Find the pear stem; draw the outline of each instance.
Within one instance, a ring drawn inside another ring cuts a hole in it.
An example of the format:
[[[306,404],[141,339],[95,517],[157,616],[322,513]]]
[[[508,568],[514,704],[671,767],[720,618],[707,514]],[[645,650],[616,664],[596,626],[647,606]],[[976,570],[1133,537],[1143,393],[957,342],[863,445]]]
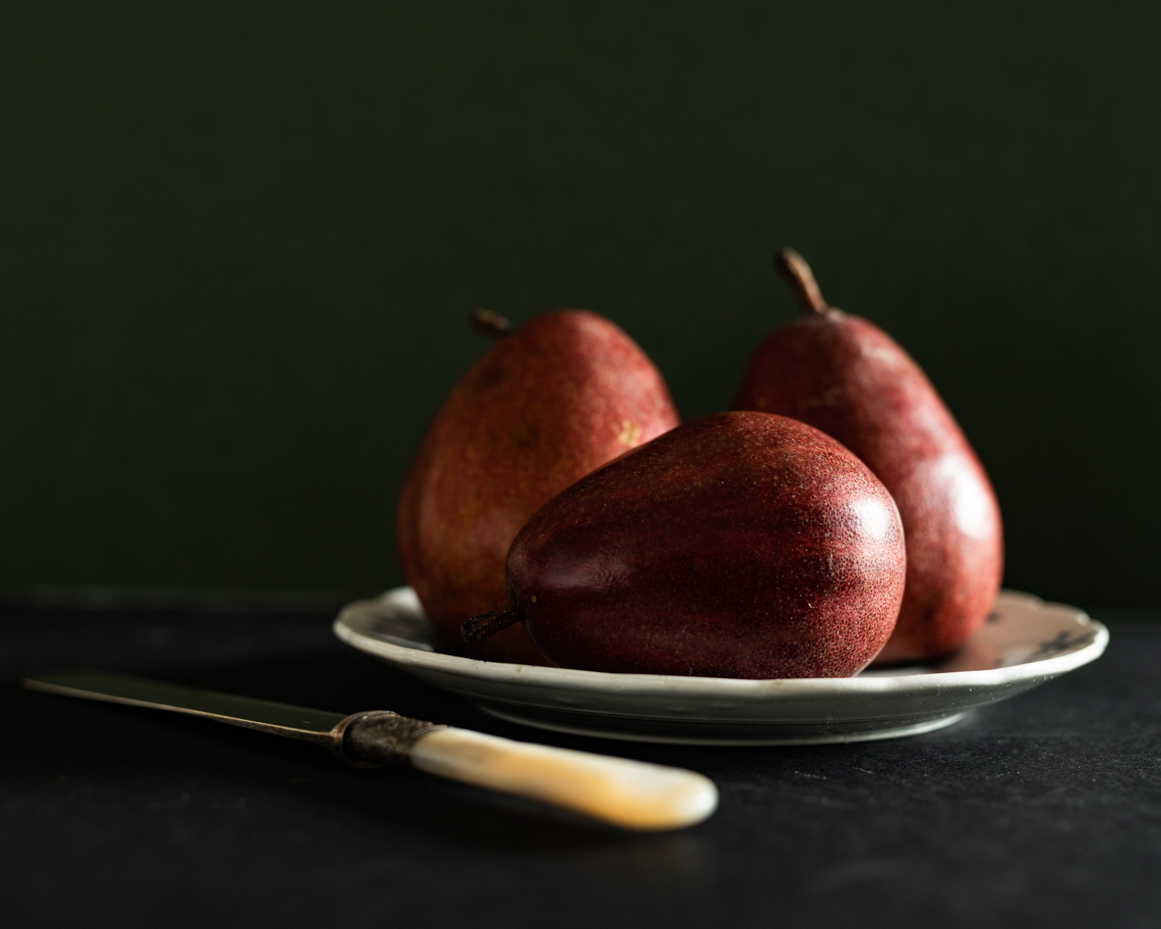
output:
[[[492,635],[508,627],[524,620],[525,616],[518,606],[511,604],[506,608],[476,616],[463,623],[461,630],[463,639],[470,644],[478,644]]]
[[[787,280],[804,310],[807,314],[814,313],[825,313],[829,307],[820,290],[810,267],[798,252],[791,248],[784,248],[774,257],[774,264],[779,273]]]
[[[472,329],[477,333],[495,338],[502,338],[512,333],[514,327],[508,319],[492,311],[482,308],[478,308],[469,316],[469,323]]]

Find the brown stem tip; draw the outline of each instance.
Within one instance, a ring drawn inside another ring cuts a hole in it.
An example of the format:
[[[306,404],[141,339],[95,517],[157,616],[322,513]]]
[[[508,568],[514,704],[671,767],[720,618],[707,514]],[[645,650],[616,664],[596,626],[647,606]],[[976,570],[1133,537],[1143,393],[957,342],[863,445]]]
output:
[[[511,605],[502,610],[494,611],[473,617],[462,624],[461,631],[463,639],[470,644],[478,644],[492,635],[510,626],[523,621],[524,615],[518,606]]]
[[[508,319],[492,311],[482,308],[477,308],[469,317],[470,326],[477,333],[499,339],[512,333],[514,327]]]
[[[820,290],[809,266],[799,253],[790,248],[784,248],[774,257],[774,264],[779,273],[787,280],[806,313],[824,313],[829,307]]]

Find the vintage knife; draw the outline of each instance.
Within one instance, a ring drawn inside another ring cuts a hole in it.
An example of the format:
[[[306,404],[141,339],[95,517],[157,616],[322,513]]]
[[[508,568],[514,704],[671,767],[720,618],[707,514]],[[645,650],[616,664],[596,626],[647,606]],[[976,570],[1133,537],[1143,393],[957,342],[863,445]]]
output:
[[[409,762],[421,771],[573,810],[631,830],[666,830],[689,826],[708,818],[717,806],[717,789],[710,779],[691,771],[507,739],[404,717],[390,711],[372,711],[345,715],[94,670],[58,671],[24,679],[25,688],[48,693],[177,712],[310,742],[330,749],[341,759],[357,767],[374,767]]]

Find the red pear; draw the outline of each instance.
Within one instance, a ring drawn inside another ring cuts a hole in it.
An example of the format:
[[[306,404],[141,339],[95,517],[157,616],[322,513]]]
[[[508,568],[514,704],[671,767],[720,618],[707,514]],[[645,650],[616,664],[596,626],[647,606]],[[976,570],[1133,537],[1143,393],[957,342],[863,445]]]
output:
[[[922,370],[895,341],[872,323],[829,306],[823,298],[806,263],[796,252],[786,249],[775,259],[780,271],[790,280],[807,315],[767,336],[752,356],[733,404],[736,410],[758,410],[789,416],[821,429],[851,450],[882,480],[897,502],[905,530],[907,550],[907,585],[895,633],[875,663],[928,659],[956,649],[984,622],[998,591],[1002,572],[1002,532],[999,508],[987,476],[962,431]]]
[[[602,671],[752,678],[851,676],[872,660],[892,633],[903,592],[906,565],[903,532],[896,505],[882,483],[849,450],[811,426],[783,417],[757,413],[718,413],[682,425],[586,476],[540,508],[515,538],[507,558],[509,606],[465,623],[465,639],[477,640],[521,620],[542,652],[561,666]]]
[[[504,562],[510,543],[531,514],[558,492],[616,456],[673,428],[680,421],[661,375],[637,345],[613,323],[589,311],[571,310],[542,314],[503,339],[462,378],[436,416],[405,479],[397,512],[397,544],[405,576],[415,589],[428,617],[450,643],[463,648],[460,628],[465,619],[507,603]],[[546,664],[522,628],[517,626],[470,650],[477,656],[493,660]],[[504,335],[508,323],[492,314],[477,314],[476,325]]]

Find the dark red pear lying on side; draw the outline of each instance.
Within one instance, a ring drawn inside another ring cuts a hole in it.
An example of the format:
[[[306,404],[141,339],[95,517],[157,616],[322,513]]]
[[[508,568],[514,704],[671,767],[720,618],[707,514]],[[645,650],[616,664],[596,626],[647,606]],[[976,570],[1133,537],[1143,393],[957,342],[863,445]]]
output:
[[[898,505],[907,537],[907,581],[902,608],[893,637],[876,660],[877,664],[932,658],[958,648],[984,621],[998,592],[1002,571],[1002,533],[1000,513],[990,482],[960,428],[919,366],[883,331],[867,321],[829,306],[824,300],[804,259],[788,248],[775,261],[794,288],[807,315],[767,336],[751,358],[732,408],[739,410],[759,410],[797,418],[833,436],[865,462],[887,487]]]
[[[542,314],[500,341],[458,383],[432,423],[403,485],[397,513],[397,542],[404,573],[434,625],[449,642],[464,647],[459,628],[465,619],[507,603],[504,562],[510,543],[531,514],[554,495],[608,460],[672,428],[680,422],[663,378],[638,346],[619,327],[594,313],[572,310]],[[546,662],[519,626],[471,649],[475,655],[493,660],[542,664]],[[502,336],[509,326],[495,314],[477,314],[474,324]]]
[[[850,452],[815,428],[783,417],[756,413],[719,413],[687,423],[589,474],[540,508],[515,538],[507,558],[509,607],[465,623],[465,639],[477,640],[521,620],[542,652],[561,666],[601,671],[751,678],[853,676],[874,658],[891,634],[903,595],[906,547],[896,505],[882,483]]]

